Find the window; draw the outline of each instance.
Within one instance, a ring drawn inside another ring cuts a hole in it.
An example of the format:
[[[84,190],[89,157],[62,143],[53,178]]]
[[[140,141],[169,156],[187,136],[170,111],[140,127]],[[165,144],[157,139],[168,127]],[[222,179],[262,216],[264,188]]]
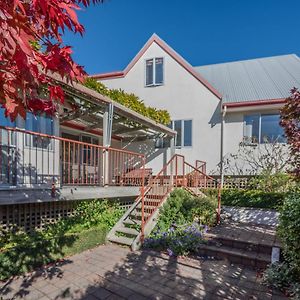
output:
[[[177,132],[176,147],[180,148],[183,147],[188,147],[192,146],[192,120],[176,120],[171,122],[168,127],[169,127]],[[158,139],[156,143],[156,147],[158,148],[162,148],[169,147],[169,143],[167,143],[162,139]]]
[[[173,122],[174,124],[173,123],[173,128],[177,133],[176,143],[176,147],[181,147],[182,143],[182,138],[183,134],[182,129],[182,122],[181,120],[177,120]]]
[[[87,164],[91,164],[92,162],[93,155],[96,155],[95,151],[94,153],[90,146],[86,145],[83,145],[83,163]],[[96,138],[89,136],[82,135],[81,140],[82,142],[90,144],[99,145],[99,141],[98,138]],[[97,155],[96,158],[98,159]]]
[[[25,129],[31,131],[41,133],[49,135],[53,135],[54,133],[53,119],[49,116],[43,115],[36,115],[36,116],[29,112],[28,112],[26,116]],[[48,147],[51,148],[51,140],[48,138],[36,136],[33,136],[28,134],[27,136],[26,134],[26,146],[42,148],[47,149]]]
[[[156,86],[163,85],[164,77],[164,59],[162,58],[154,58],[146,60],[146,76],[145,85],[148,86]]]
[[[15,132],[4,129],[1,129],[0,132],[0,144],[3,145],[8,145],[8,144],[12,145],[16,145],[16,134]],[[16,126],[16,122],[11,120],[9,117],[5,117],[5,110],[4,108],[0,108],[0,125],[4,127],[8,127],[15,128]]]
[[[254,114],[252,115],[248,115],[244,116],[244,141],[246,144],[257,143],[267,143],[274,142],[285,143],[286,141],[284,134],[283,128],[279,124],[280,119],[279,114]]]

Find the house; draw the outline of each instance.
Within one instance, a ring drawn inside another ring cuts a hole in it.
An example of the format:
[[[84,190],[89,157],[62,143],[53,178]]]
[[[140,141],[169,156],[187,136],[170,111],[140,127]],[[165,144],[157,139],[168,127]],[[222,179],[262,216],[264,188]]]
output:
[[[146,140],[151,140],[158,136],[163,136],[172,142],[176,135],[175,131],[117,103],[106,97],[76,82],[70,84],[57,75],[53,74],[47,74],[54,82],[62,87],[65,93],[65,103],[60,106],[55,116],[40,115],[36,116],[27,111],[26,121],[19,116],[14,122],[4,116],[4,108],[0,112],[0,229],[5,229],[17,225],[27,229],[44,226],[46,222],[71,214],[76,200],[111,198],[125,199],[123,205],[128,206],[141,192],[141,187],[146,184],[145,179],[152,177],[152,170],[145,168],[145,154],[126,149],[126,143],[137,137],[141,143]],[[132,126],[137,123],[141,126]],[[127,203],[128,198],[132,199]]]
[[[119,88],[137,94],[148,105],[170,111],[172,121],[169,127],[177,131],[176,153],[185,155],[191,162],[200,158],[207,162],[208,172],[214,172],[227,153],[236,153],[241,143],[246,147],[275,141],[281,143],[285,142],[282,129],[279,125],[279,110],[293,87],[300,87],[300,59],[295,54],[201,66],[193,66],[183,59],[180,55],[158,36],[154,34],[147,42],[123,71],[92,75],[92,77],[102,82],[109,88]],[[167,143],[157,140],[156,145],[152,147],[148,143],[148,164],[154,168],[170,157],[170,151]],[[134,142],[127,146],[134,149],[138,146]]]

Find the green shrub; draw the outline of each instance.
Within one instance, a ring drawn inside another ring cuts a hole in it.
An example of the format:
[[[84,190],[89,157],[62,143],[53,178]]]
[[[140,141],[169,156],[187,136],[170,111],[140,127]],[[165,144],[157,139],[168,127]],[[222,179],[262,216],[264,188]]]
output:
[[[104,226],[109,230],[113,227],[115,223],[119,220],[123,213],[118,204],[110,202],[107,200],[100,199],[102,200],[95,199],[90,201],[82,201],[77,204],[75,211],[75,222],[84,228],[89,228],[93,226],[96,226],[100,224]]]
[[[296,272],[300,279],[300,187],[287,194],[283,205],[280,211],[279,223],[278,232],[282,242],[283,246],[283,251],[285,259]]]
[[[203,224],[211,226],[215,224],[216,220],[216,210],[217,204],[212,200],[208,197],[204,198],[194,197],[187,191],[183,189],[177,189],[172,192],[169,198],[160,210],[160,215],[157,226],[162,230],[168,230],[173,224],[182,225],[193,222],[196,218]]]
[[[263,283],[271,287],[278,288],[276,289],[284,290],[288,289],[290,285],[295,279],[294,271],[290,267],[287,263],[275,263],[271,265],[265,270],[265,271],[263,275]]]
[[[275,209],[279,208],[282,204],[284,199],[284,193],[274,192],[267,192],[259,190],[248,190],[228,189],[224,189],[221,195],[221,199],[222,205],[242,207],[264,208],[269,209]]]
[[[249,189],[255,189],[267,192],[287,192],[294,184],[292,179],[293,179],[289,174],[283,173],[278,173],[272,174],[269,172],[263,172],[258,176],[256,176],[252,178],[249,182]]]
[[[280,236],[283,248],[284,262],[282,263],[272,265],[264,272],[264,282],[269,285],[288,292],[294,300],[300,300],[300,189],[298,187],[287,193],[280,211],[278,231],[279,236]]]
[[[293,300],[300,300],[300,284],[299,282],[296,282],[292,283],[289,289],[289,292]]]

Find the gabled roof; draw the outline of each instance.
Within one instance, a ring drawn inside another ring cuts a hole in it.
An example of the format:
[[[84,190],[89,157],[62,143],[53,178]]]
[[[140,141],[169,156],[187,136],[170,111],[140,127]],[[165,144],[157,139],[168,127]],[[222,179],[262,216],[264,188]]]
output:
[[[141,57],[151,45],[154,42],[158,45],[176,61],[193,76],[205,86],[214,94],[221,99],[222,95],[199,73],[183,58],[173,49],[165,42],[159,37],[154,33],[152,36],[146,43],[143,47],[133,59],[123,71],[119,71],[92,75],[90,77],[97,79],[102,79],[102,80],[114,78],[121,78],[125,76],[132,68]]]
[[[263,58],[224,63],[193,67],[196,71],[221,92],[223,104],[231,103],[228,106],[243,106],[265,104],[274,104],[282,102],[289,96],[290,90],[294,87],[300,88],[300,60],[298,56],[294,54],[285,55]]]

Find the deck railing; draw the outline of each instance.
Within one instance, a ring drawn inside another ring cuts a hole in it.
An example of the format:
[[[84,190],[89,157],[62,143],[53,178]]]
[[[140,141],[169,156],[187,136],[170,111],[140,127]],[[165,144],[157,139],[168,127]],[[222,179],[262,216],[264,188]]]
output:
[[[143,175],[141,171],[144,167],[144,155],[125,150],[101,146],[82,142],[55,136],[48,135],[20,129],[0,126],[0,184],[5,185],[41,185],[45,184],[66,185],[94,185],[98,186],[113,185],[141,186],[144,179]]]

